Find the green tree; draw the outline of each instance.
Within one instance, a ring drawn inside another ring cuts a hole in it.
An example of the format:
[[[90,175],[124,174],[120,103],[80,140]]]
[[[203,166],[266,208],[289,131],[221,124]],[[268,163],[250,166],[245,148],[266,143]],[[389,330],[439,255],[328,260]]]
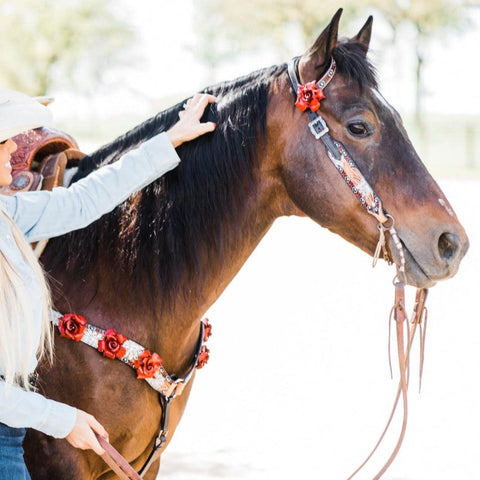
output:
[[[284,60],[294,54],[298,54],[298,36],[304,50],[309,46],[329,22],[338,8],[338,1],[331,0],[268,0],[204,0],[195,2],[196,16],[195,26],[199,40],[195,48],[198,55],[212,70],[226,60],[232,60],[241,53],[256,51],[263,48],[269,48],[275,51],[279,60]],[[353,19],[358,11],[357,2],[346,0],[342,3],[344,10],[342,17],[342,24],[346,24]],[[295,44],[295,52],[291,47]]]
[[[49,92],[54,86],[67,84],[74,85],[76,89],[84,90],[99,83],[105,70],[121,61],[123,49],[132,33],[126,21],[121,19],[114,12],[112,0],[0,0],[0,48],[2,52],[0,59],[0,82],[3,87],[17,89],[32,95],[43,95]]]
[[[364,3],[378,10],[390,25],[395,35],[401,25],[409,24],[415,33],[414,49],[416,58],[415,79],[416,88],[415,109],[415,116],[417,123],[421,124],[422,113],[423,81],[424,67],[428,57],[428,49],[432,42],[449,33],[457,33],[462,31],[470,24],[468,6],[474,6],[475,3],[458,0],[369,0]],[[404,40],[400,38],[395,39],[399,42]]]

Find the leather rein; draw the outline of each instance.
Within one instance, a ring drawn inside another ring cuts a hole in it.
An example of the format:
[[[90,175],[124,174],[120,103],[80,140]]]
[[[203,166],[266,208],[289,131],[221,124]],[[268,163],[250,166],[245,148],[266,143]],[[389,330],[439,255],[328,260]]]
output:
[[[316,140],[321,140],[325,147],[328,157],[347,185],[365,210],[378,220],[379,239],[373,260],[374,267],[382,251],[384,258],[389,264],[393,264],[386,247],[386,232],[390,235],[394,248],[398,251],[399,261],[396,267],[396,275],[393,281],[395,289],[395,302],[390,315],[390,323],[393,317],[396,326],[397,350],[399,366],[399,384],[390,416],[385,427],[376,444],[365,460],[347,479],[350,480],[368,463],[382,442],[391,425],[401,397],[403,406],[403,421],[397,442],[391,454],[383,466],[372,480],[379,480],[394,460],[400,449],[406,432],[408,413],[409,362],[411,349],[417,327],[420,331],[420,383],[422,377],[427,313],[425,305],[428,289],[417,289],[414,308],[410,320],[406,312],[405,299],[405,255],[402,244],[396,231],[394,218],[384,209],[381,199],[370,185],[343,144],[330,136],[328,127],[322,116],[316,112],[320,109],[320,101],[325,98],[324,90],[333,78],[336,71],[336,61],[331,57],[329,68],[319,81],[301,85],[299,81],[298,66],[299,57],[295,57],[288,63],[288,74],[297,108],[307,113],[310,120],[307,126]]]

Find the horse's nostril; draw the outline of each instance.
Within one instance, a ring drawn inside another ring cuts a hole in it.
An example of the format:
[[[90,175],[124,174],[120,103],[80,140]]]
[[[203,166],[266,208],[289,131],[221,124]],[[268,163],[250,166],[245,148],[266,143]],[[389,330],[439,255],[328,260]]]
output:
[[[454,258],[459,248],[460,242],[458,236],[452,233],[442,233],[439,238],[438,245],[440,256],[443,260],[448,261]]]

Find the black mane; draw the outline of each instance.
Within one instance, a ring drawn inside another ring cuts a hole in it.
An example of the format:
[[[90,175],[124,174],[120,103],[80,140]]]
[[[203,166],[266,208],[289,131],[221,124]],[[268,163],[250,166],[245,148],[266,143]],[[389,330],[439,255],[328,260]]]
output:
[[[203,91],[217,95],[219,102],[206,110],[203,120],[217,122],[217,131],[181,146],[177,151],[182,160],[179,166],[156,181],[90,226],[50,241],[42,260],[50,272],[60,266],[75,276],[78,283],[85,280],[104,257],[118,272],[111,277],[122,283],[128,282],[138,294],[143,290],[149,298],[161,298],[166,306],[172,306],[179,295],[186,299],[196,295],[203,285],[207,273],[203,270],[207,264],[210,273],[222,269],[224,253],[233,246],[242,226],[246,196],[255,194],[255,177],[257,166],[257,154],[265,137],[268,92],[271,82],[286,70],[286,64],[260,70],[235,80],[207,88]],[[132,130],[83,159],[73,181],[77,181],[102,165],[113,162],[123,154],[160,132],[167,130],[177,121],[183,102],[176,105],[154,116]],[[361,84],[376,82],[373,70],[356,43],[347,42],[337,45],[333,53],[340,72],[355,79]],[[193,290],[183,291],[181,285],[188,285]]]
[[[60,239],[51,239],[42,259],[50,271],[61,265],[80,279],[86,279],[101,257],[109,255],[119,273],[115,277],[125,281],[132,277],[132,289],[141,285],[156,289],[155,295],[169,305],[179,294],[188,297],[196,292],[179,291],[184,279],[200,288],[206,272],[201,271],[207,258],[210,270],[222,267],[222,256],[238,235],[237,229],[241,228],[246,196],[255,193],[254,177],[257,166],[257,152],[260,147],[259,140],[265,137],[268,88],[272,80],[286,69],[283,65],[263,69],[238,79],[204,89],[218,97],[218,103],[208,108],[202,120],[217,122],[215,134],[207,134],[178,148],[177,152],[182,160],[177,168],[169,172],[87,228],[70,233]],[[159,132],[167,130],[177,121],[183,102],[158,114],[82,160],[78,171],[72,181],[76,181],[102,165],[113,162],[123,154]]]

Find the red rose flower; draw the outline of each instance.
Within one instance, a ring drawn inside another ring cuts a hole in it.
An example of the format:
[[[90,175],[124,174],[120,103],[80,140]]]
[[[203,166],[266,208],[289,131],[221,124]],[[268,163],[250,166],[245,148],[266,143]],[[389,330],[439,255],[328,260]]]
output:
[[[76,314],[72,313],[70,314],[66,314],[59,319],[58,328],[61,336],[67,338],[74,340],[78,342],[82,339],[85,328],[86,328],[87,322],[85,318]]]
[[[140,379],[153,378],[159,369],[162,364],[162,360],[160,356],[156,353],[152,353],[148,350],[144,350],[137,360],[133,363],[137,371],[137,378]]]
[[[320,107],[320,100],[325,99],[326,97],[322,89],[318,88],[318,87],[315,81],[312,81],[303,86],[304,85],[298,85],[297,96],[297,100],[295,106],[304,112],[308,107],[313,112],[317,111]]]
[[[205,366],[209,359],[209,354],[210,352],[208,348],[204,345],[203,345],[200,352],[199,356],[198,356],[196,368],[199,369],[203,368]]]
[[[203,342],[206,342],[212,334],[212,326],[213,325],[209,324],[209,320],[210,319],[206,318],[202,321],[204,325],[204,329]]]
[[[111,359],[120,358],[124,356],[127,350],[122,346],[127,339],[127,338],[113,329],[109,329],[105,331],[104,338],[98,341],[98,351],[103,353],[103,355]]]

